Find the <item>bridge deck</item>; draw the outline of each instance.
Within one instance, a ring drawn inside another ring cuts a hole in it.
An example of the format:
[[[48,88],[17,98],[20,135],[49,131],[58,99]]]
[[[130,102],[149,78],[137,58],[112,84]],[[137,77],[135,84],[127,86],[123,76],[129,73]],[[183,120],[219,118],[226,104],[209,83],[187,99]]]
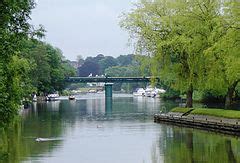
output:
[[[92,83],[90,82],[95,83],[99,82],[106,83],[111,83],[126,82],[124,83],[129,82],[150,82],[151,78],[152,77],[69,77],[65,80],[68,82],[77,83],[81,82],[79,83]]]

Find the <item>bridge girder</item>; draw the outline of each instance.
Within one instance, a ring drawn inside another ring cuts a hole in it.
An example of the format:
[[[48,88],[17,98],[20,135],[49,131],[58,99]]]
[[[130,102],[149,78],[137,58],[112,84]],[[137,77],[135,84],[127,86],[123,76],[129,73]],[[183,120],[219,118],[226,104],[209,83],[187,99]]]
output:
[[[99,83],[97,82],[104,83],[125,83],[142,82],[151,82],[151,77],[68,77],[66,80],[66,82],[77,83]],[[159,81],[159,78],[154,78],[158,81]]]

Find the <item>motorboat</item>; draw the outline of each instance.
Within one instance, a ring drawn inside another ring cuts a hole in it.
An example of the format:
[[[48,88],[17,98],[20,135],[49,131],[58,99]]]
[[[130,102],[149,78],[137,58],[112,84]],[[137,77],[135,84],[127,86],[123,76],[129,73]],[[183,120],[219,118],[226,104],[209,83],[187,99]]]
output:
[[[147,87],[145,91],[145,92],[144,96],[148,97],[152,97],[152,93],[154,90],[155,89],[151,87]]]
[[[154,97],[152,98],[156,97],[160,97],[160,94],[162,94],[166,92],[164,89],[160,89],[155,87],[156,88],[151,87],[147,87],[145,91],[145,92],[144,96],[149,97]]]
[[[141,88],[138,88],[136,92],[133,93],[134,96],[139,96],[154,97],[160,97],[160,94],[167,92],[163,89],[155,88],[154,88],[150,86],[145,89]]]
[[[87,93],[97,93],[97,90],[91,89],[87,91],[89,92]]]
[[[37,97],[35,93],[32,100],[33,102],[37,102]]]
[[[69,96],[69,100],[75,100],[75,96],[71,95]]]
[[[151,97],[160,97],[160,94],[162,94],[166,92],[164,89],[160,89],[156,88],[151,92]]]
[[[142,88],[138,88],[135,93],[134,91],[133,94],[135,96],[144,96],[145,92],[146,91]]]
[[[57,101],[59,97],[59,94],[55,93],[54,94],[50,94],[47,96],[47,100],[50,101]]]
[[[104,94],[106,92],[104,91],[97,91],[97,94]]]

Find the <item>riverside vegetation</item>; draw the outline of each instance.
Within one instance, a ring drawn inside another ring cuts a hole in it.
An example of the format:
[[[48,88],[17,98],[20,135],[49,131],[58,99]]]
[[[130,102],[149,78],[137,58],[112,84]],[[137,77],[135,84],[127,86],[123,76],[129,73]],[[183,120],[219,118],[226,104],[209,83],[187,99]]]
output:
[[[0,124],[1,126],[11,122],[15,115],[18,114],[18,110],[23,99],[28,99],[31,93],[46,93],[57,90],[62,90],[64,86],[64,82],[65,76],[74,75],[75,71],[64,58],[60,50],[48,44],[41,41],[41,39],[44,35],[45,31],[41,24],[38,29],[34,29],[29,23],[31,11],[35,6],[34,0],[16,1],[10,1],[4,0],[0,2],[0,78]]]
[[[127,29],[135,40],[137,40],[136,53],[145,55],[137,55],[138,64],[140,61],[141,74],[136,68],[136,63],[124,65],[120,62],[116,64],[113,57],[103,57],[99,61],[99,73],[105,73],[115,75],[121,72],[123,75],[134,74],[140,74],[143,76],[159,76],[161,79],[161,84],[169,90],[167,96],[177,96],[180,94],[187,96],[186,106],[191,108],[193,104],[193,96],[197,94],[201,97],[210,97],[225,98],[225,107],[228,108],[232,105],[235,99],[239,98],[240,64],[240,48],[239,44],[240,32],[240,14],[239,10],[240,2],[232,0],[219,1],[215,0],[210,1],[208,0],[199,1],[189,0],[171,1],[157,0],[140,0],[131,12],[123,14],[121,23],[121,27]],[[0,1],[0,114],[0,123],[3,124],[10,122],[17,113],[22,100],[27,99],[31,93],[36,93],[41,94],[63,90],[65,86],[64,79],[67,76],[71,76],[75,75],[76,71],[63,56],[61,50],[40,40],[44,37],[45,31],[41,24],[37,30],[29,23],[31,11],[36,5],[33,0],[20,1]],[[86,58],[85,66],[88,63]]]
[[[225,98],[225,108],[230,108],[234,101],[239,95],[240,67],[240,11],[240,2],[233,0],[225,0],[221,1],[215,0],[178,0],[180,1],[172,0],[167,1],[163,0],[140,0],[130,12],[122,15],[121,26],[125,29],[130,32],[131,36],[136,43],[138,54],[146,54],[142,57],[142,66],[151,70],[151,74],[155,76],[159,76],[165,85],[181,93],[186,95],[186,107],[193,108],[193,95],[201,93],[204,96],[214,96],[219,98]]]
[[[19,1],[7,1],[5,0],[0,2],[0,72],[0,126],[7,124],[13,120],[18,111],[23,100],[31,100],[31,94],[43,95],[57,91],[62,92],[66,86],[74,89],[85,84],[68,85],[64,82],[65,78],[71,76],[75,76],[77,71],[74,67],[71,66],[71,62],[65,59],[60,49],[57,48],[45,42],[41,41],[46,32],[43,26],[41,25],[36,29],[29,23],[30,21],[31,10],[36,6],[34,0]],[[78,76],[87,76],[91,73],[94,75],[101,75],[106,73],[112,76],[117,74],[121,76],[138,76],[139,73],[137,68],[138,64],[134,59],[134,55],[122,55],[116,58],[100,54],[95,57],[88,57],[84,60],[81,56],[78,56],[78,65],[82,67],[78,69]],[[121,87],[130,90],[129,85],[123,84],[114,85],[114,89],[121,90]]]
[[[216,109],[212,109],[194,108],[195,109],[189,108],[180,108],[178,107],[173,109],[169,112],[173,112],[184,113],[190,112],[190,114],[197,115],[202,115],[211,116],[227,118],[234,119],[240,119],[240,113],[239,111],[231,110]]]

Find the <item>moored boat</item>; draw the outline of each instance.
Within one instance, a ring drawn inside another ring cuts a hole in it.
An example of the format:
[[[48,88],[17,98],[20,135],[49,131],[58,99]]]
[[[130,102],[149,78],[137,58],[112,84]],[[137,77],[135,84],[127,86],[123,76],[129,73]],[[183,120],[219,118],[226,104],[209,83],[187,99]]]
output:
[[[97,93],[97,90],[93,89],[91,89],[87,91],[89,92],[87,93]]]
[[[154,90],[155,89],[151,87],[147,87],[145,91],[145,92],[144,96],[148,97],[152,97],[152,93]]]
[[[55,93],[53,94],[49,94],[46,99],[48,100],[46,101],[57,101],[59,97],[59,94]]]
[[[33,102],[37,102],[37,97],[35,93],[32,100]]]
[[[69,96],[69,100],[75,100],[75,96],[71,95]]]
[[[151,92],[151,97],[160,97],[160,94],[162,94],[166,92],[164,89],[160,89],[156,88]]]
[[[142,88],[138,88],[136,92],[133,92],[133,95],[136,96],[144,96],[145,92],[146,91]]]

